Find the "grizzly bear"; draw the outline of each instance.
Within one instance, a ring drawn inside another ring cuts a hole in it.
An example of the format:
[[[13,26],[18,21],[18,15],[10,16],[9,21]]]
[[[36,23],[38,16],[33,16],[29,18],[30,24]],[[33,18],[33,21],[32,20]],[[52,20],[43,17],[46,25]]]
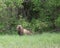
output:
[[[31,35],[32,34],[29,30],[25,29],[20,25],[17,25],[17,30],[19,35],[25,35],[23,34]]]

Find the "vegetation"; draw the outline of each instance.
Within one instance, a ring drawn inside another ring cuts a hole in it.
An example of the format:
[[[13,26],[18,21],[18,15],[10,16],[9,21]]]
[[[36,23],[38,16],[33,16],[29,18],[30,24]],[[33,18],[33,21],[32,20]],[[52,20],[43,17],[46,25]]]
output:
[[[40,32],[41,33],[43,31],[49,31],[54,30],[59,31],[60,29],[60,0],[26,0],[28,1],[23,0],[25,1],[21,0],[16,1],[18,0],[0,0],[0,32],[6,32],[4,33],[8,32],[6,33],[11,32],[16,32],[16,25],[20,24],[25,28],[32,30],[32,32]]]
[[[0,35],[0,48],[60,48],[60,36],[59,38],[60,34],[59,32],[59,34],[53,33],[43,33],[45,34],[40,34],[42,35],[38,34],[29,36],[25,35],[24,36],[12,35]]]
[[[56,32],[60,32],[60,0],[0,0],[0,48],[60,48],[60,33],[58,33]],[[37,33],[35,34],[34,34],[27,36],[29,35],[24,35],[20,36],[18,35],[16,30],[16,26],[19,25],[19,24],[23,26],[23,28],[25,28],[33,32],[33,33]],[[54,33],[55,31],[56,33]]]

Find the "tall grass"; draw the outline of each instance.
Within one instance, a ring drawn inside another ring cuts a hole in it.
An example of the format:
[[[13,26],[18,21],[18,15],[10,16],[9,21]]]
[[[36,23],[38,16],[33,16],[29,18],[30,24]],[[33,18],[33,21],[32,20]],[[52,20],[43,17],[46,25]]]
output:
[[[44,34],[31,35],[25,35],[21,36],[17,35],[0,35],[0,48],[60,48],[60,32],[59,34],[53,33],[42,33]]]

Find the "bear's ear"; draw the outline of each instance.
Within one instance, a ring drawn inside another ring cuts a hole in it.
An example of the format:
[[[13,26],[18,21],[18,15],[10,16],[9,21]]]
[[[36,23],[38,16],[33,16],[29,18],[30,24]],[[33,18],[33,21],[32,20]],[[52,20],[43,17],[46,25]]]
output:
[[[22,27],[22,25],[17,25],[17,27]]]

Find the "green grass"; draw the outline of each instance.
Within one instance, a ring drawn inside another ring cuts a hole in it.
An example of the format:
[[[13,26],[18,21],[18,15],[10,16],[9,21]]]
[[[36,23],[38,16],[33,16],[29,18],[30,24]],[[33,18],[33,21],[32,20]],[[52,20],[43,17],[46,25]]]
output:
[[[0,48],[60,48],[60,32],[59,34],[53,33],[42,33],[44,34],[31,35],[32,36],[26,35],[22,36],[16,35],[0,35]]]

